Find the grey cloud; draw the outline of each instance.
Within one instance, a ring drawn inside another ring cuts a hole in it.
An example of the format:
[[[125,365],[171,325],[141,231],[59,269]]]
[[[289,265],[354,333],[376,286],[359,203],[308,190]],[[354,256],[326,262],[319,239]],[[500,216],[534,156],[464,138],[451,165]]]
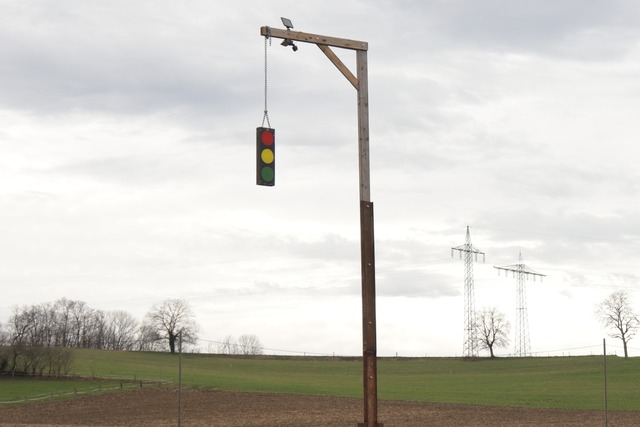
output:
[[[421,22],[412,21],[410,26],[428,28],[430,32],[444,34],[447,39],[446,44],[459,49],[476,49],[496,51],[528,51],[543,54],[569,56],[579,58],[595,59],[623,53],[632,48],[630,35],[638,36],[637,27],[640,20],[640,13],[635,2],[626,0],[612,1],[588,0],[575,0],[559,2],[550,0],[526,3],[503,0],[492,0],[483,2],[463,1],[441,2],[423,2],[403,1],[400,5],[415,11],[411,16],[425,20]],[[618,42],[592,45],[594,41],[599,42],[603,37]]]
[[[0,33],[0,52],[4,58],[0,84],[3,95],[1,102],[6,107],[42,112],[81,111],[92,111],[116,114],[142,114],[170,110],[179,112],[185,109],[191,114],[209,114],[234,111],[245,105],[251,89],[241,82],[251,72],[249,67],[238,67],[230,48],[221,50],[220,39],[213,45],[202,37],[201,29],[183,22],[171,22],[168,17],[159,15],[160,11],[143,7],[126,8],[132,15],[119,13],[117,8],[103,8],[96,4],[80,4],[68,2],[59,4],[62,12],[46,8],[25,8],[5,17],[5,20],[12,18],[19,24],[4,25]]]
[[[499,213],[494,212],[489,218],[483,219],[478,228],[488,233],[492,249],[505,262],[510,257],[514,260],[520,248],[531,256],[551,267],[583,264],[606,273],[616,269],[616,259],[636,250],[640,244],[640,236],[635,230],[640,229],[640,222],[637,218],[637,213],[632,211],[612,213],[606,216],[593,214],[587,212],[573,213],[558,210],[536,211],[516,209]],[[500,242],[512,242],[508,246]]]

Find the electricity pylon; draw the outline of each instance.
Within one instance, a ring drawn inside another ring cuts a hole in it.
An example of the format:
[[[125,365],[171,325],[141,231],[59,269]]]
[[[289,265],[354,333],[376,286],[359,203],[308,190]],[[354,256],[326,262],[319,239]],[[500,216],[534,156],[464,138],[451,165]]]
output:
[[[453,257],[454,251],[459,251],[461,259],[464,252],[465,266],[464,295],[464,326],[463,349],[463,357],[477,357],[478,355],[476,338],[475,333],[475,306],[474,285],[473,268],[474,254],[476,262],[478,254],[482,254],[484,263],[485,254],[472,246],[470,235],[469,226],[467,226],[466,233],[466,239],[465,244],[451,248]]]
[[[515,331],[514,356],[530,356],[531,354],[528,327],[528,319],[525,282],[529,277],[543,277],[546,275],[536,272],[522,263],[522,256],[520,251],[519,256],[519,263],[517,264],[499,267],[493,267],[499,270],[503,270],[508,272],[512,272],[517,279],[516,298],[516,326]]]

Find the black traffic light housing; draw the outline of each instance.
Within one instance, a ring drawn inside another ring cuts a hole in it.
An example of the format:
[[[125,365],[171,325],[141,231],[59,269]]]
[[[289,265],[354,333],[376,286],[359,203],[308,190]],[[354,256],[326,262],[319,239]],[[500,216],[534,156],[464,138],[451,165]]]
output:
[[[258,127],[256,130],[256,138],[257,142],[256,147],[256,184],[264,186],[275,186],[275,129],[271,128]]]

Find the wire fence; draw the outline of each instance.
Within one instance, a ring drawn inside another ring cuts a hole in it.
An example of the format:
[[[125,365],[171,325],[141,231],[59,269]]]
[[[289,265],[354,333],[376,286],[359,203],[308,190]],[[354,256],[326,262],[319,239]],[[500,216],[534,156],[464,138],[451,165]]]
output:
[[[84,395],[103,393],[107,392],[148,388],[158,388],[172,384],[174,382],[162,379],[151,380],[147,379],[126,379],[115,377],[97,377],[61,376],[54,379],[93,381],[104,381],[110,383],[83,388],[74,387],[74,391],[54,391],[26,396],[24,398],[8,400],[0,400],[0,405],[5,405],[50,400],[56,400]]]

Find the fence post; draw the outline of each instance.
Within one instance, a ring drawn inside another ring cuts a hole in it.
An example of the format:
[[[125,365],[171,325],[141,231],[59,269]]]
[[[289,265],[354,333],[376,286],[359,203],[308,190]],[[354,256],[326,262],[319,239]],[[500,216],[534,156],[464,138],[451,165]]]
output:
[[[605,427],[609,426],[608,425],[608,401],[607,378],[607,368],[606,339],[603,338],[603,348],[604,358],[603,356],[604,364],[604,396],[605,418]]]

